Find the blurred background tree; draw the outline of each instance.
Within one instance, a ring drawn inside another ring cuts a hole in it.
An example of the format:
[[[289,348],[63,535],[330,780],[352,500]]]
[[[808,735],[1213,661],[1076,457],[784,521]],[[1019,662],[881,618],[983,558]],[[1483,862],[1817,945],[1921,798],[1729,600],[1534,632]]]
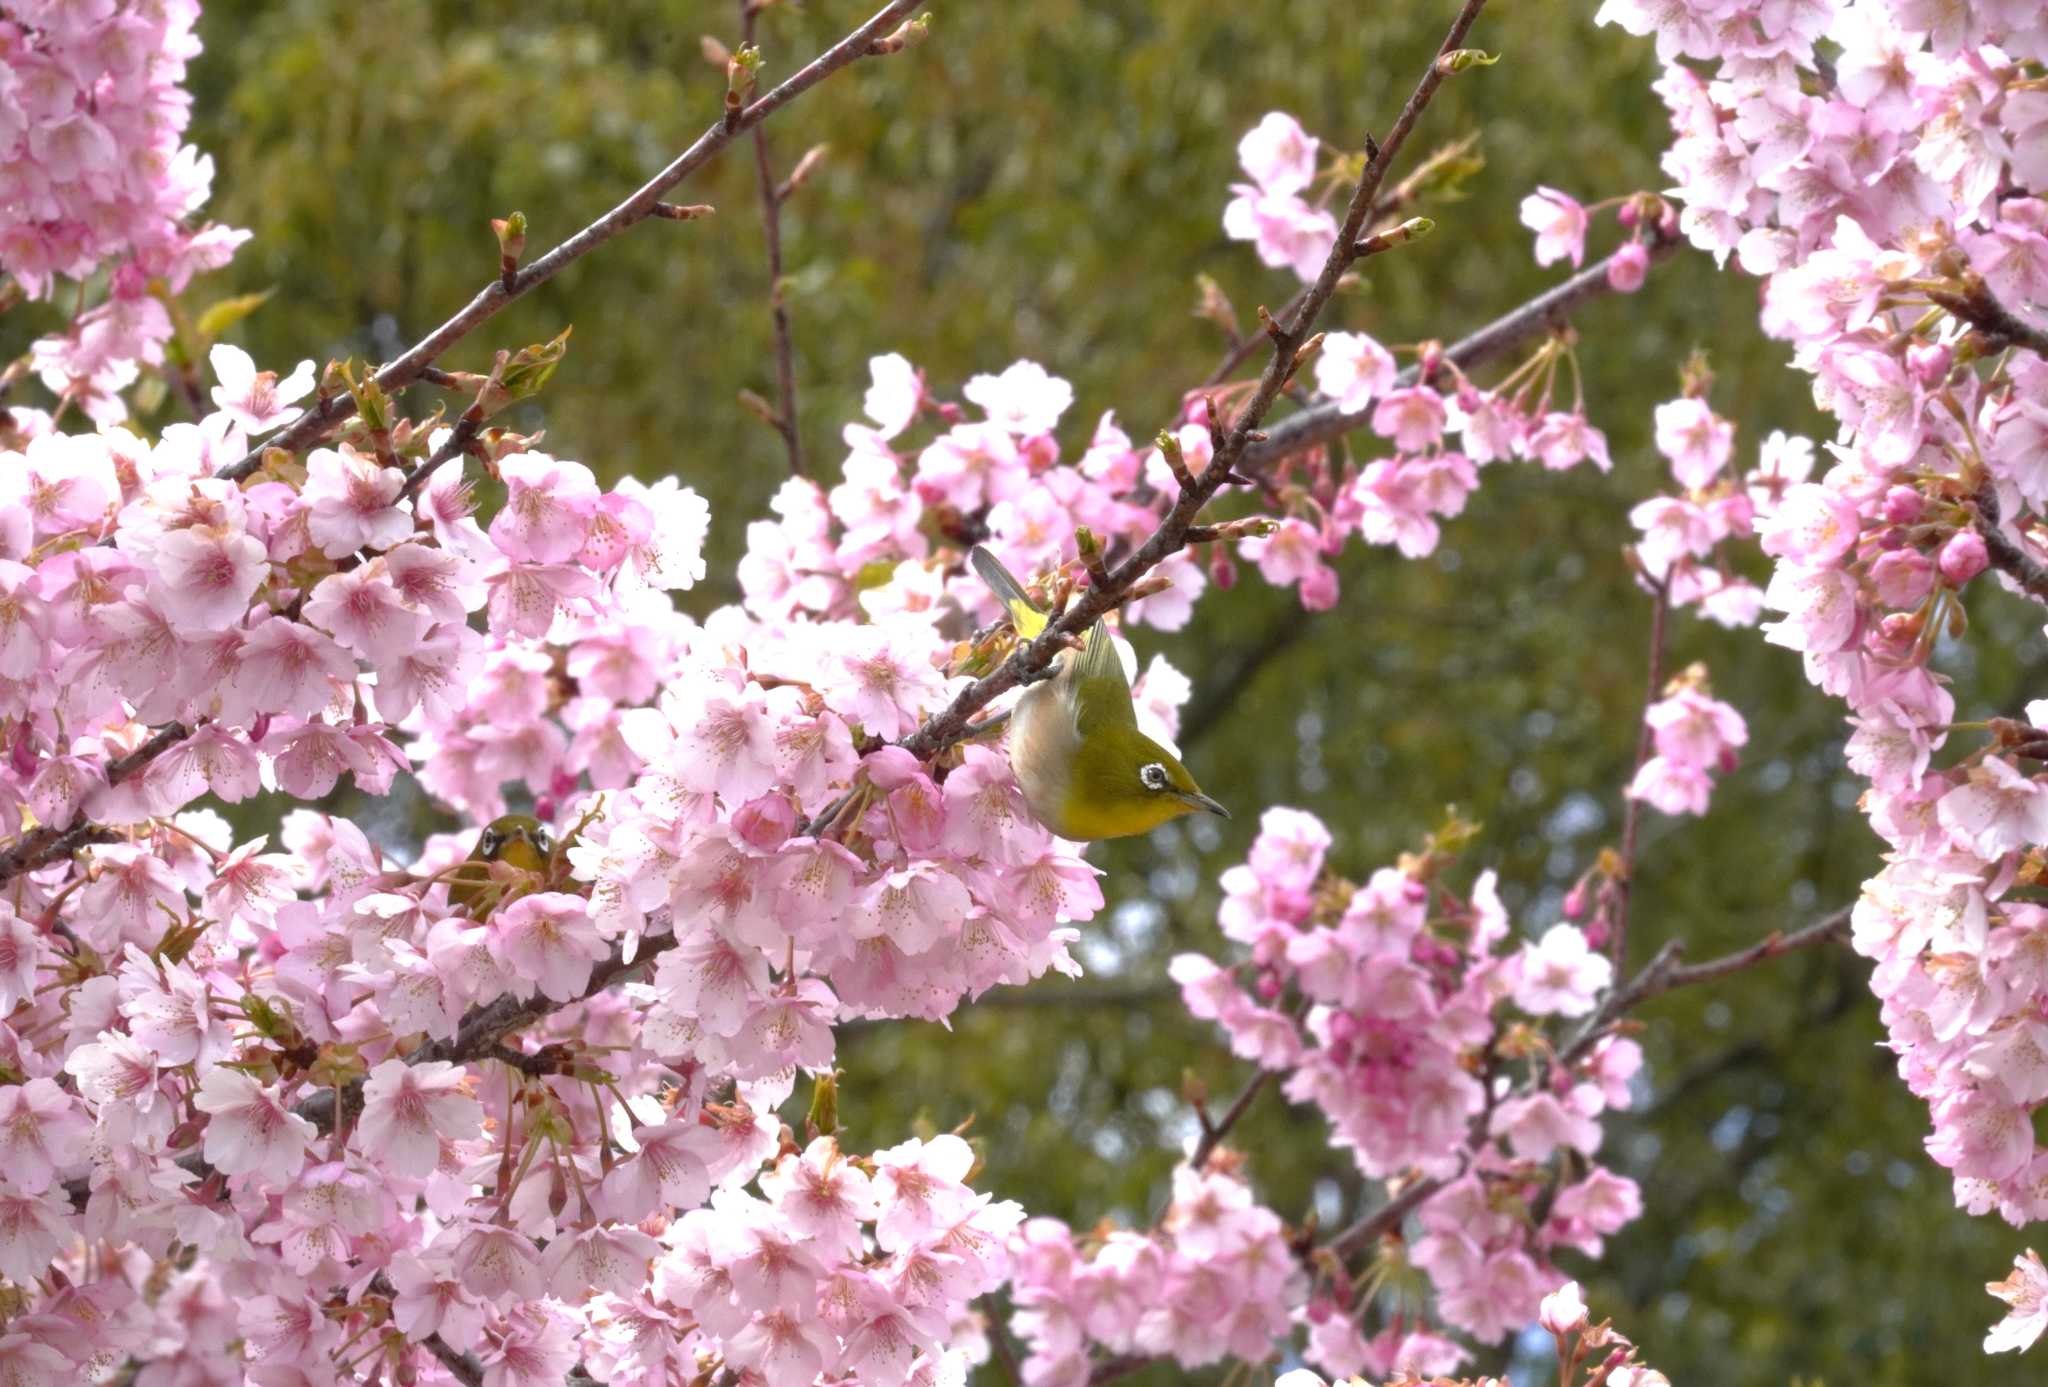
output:
[[[1096,849],[1111,909],[1084,931],[1088,978],[992,995],[942,1030],[913,1024],[848,1028],[842,1113],[860,1142],[973,1116],[993,1191],[1078,1224],[1151,1218],[1192,1121],[1188,1076],[1225,1102],[1248,1072],[1181,1009],[1163,974],[1173,952],[1224,950],[1213,922],[1217,873],[1242,857],[1264,805],[1310,807],[1338,832],[1335,866],[1360,876],[1416,842],[1452,803],[1487,824],[1479,860],[1498,868],[1522,931],[1553,922],[1563,890],[1614,837],[1641,704],[1648,605],[1621,562],[1628,507],[1665,484],[1647,425],[1693,347],[1710,351],[1716,408],[1739,422],[1745,465],[1765,430],[1814,423],[1800,384],[1755,327],[1755,283],[1690,254],[1655,270],[1643,293],[1580,313],[1588,409],[1613,442],[1612,475],[1498,466],[1428,562],[1350,547],[1339,608],[1311,617],[1255,580],[1204,606],[1187,632],[1139,637],[1195,678],[1183,750],[1237,816]],[[1033,357],[1077,387],[1063,434],[1075,446],[1109,408],[1139,437],[1165,423],[1225,345],[1190,313],[1205,273],[1245,312],[1294,291],[1219,229],[1240,133],[1278,108],[1341,148],[1386,125],[1448,18],[1448,5],[1218,5],[1206,0],[1037,0],[935,7],[933,39],[906,57],[859,65],[768,126],[780,171],[817,142],[831,149],[785,216],[786,293],[795,320],[802,431],[814,476],[831,483],[875,353],[903,351],[949,396],[968,375]],[[209,0],[192,138],[219,161],[214,214],[257,237],[201,294],[274,293],[234,334],[263,363],[394,355],[474,293],[496,263],[487,219],[523,209],[536,254],[622,197],[704,128],[724,87],[699,38],[737,39],[738,7],[667,0],[535,0],[516,7],[399,0]],[[1892,1075],[1861,962],[1843,952],[1800,955],[1645,1008],[1648,1105],[1609,1130],[1617,1165],[1643,1183],[1649,1210],[1589,1276],[1591,1303],[1629,1325],[1672,1379],[1699,1387],[1808,1379],[1889,1385],[1975,1371],[1991,1306],[1980,1289],[2020,1245],[2011,1229],[1952,1211],[1948,1179],[1921,1152],[1926,1113]],[[646,224],[512,308],[442,364],[481,371],[494,351],[577,330],[554,386],[522,420],[605,477],[677,473],[713,502],[712,581],[687,596],[700,613],[728,599],[745,528],[787,473],[780,440],[735,401],[741,389],[773,394],[764,251],[750,159],[737,149],[677,195],[719,207],[711,221]],[[1377,261],[1328,322],[1395,342],[1454,337],[1555,281],[1534,265],[1516,204],[1539,182],[1592,199],[1661,184],[1654,160],[1667,134],[1649,45],[1591,25],[1591,6],[1504,6],[1475,36],[1505,63],[1451,83],[1428,116],[1421,149],[1477,133],[1483,163],[1427,241]],[[1686,619],[1674,624],[1673,667],[1704,659],[1755,735],[1704,822],[1649,819],[1637,892],[1635,958],[1676,935],[1702,958],[1848,903],[1878,858],[1841,763],[1842,724],[1784,651]],[[1314,1120],[1267,1093],[1236,1133],[1264,1198],[1282,1213],[1347,1218],[1359,1186]],[[814,0],[761,15],[764,81],[788,73],[865,13],[851,0]],[[2019,613],[1990,610],[2009,639],[1961,682],[2003,712],[2045,652]]]

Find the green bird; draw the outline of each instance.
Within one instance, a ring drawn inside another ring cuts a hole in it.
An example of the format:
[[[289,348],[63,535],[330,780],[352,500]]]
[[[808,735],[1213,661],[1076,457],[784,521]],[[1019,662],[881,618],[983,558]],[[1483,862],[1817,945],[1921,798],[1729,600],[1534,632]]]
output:
[[[1228,819],[1228,810],[1203,792],[1179,759],[1139,730],[1130,685],[1105,624],[1097,620],[1079,651],[1062,651],[1052,677],[1025,690],[1012,711],[1008,735],[1010,763],[1034,817],[1062,838],[1088,840],[1135,835],[1190,812],[1203,811]],[[975,571],[1004,605],[1020,640],[1032,640],[1044,630],[1049,619],[1012,575],[985,549],[977,545],[969,555]]]
[[[531,815],[509,814],[497,818],[483,829],[470,855],[450,876],[450,903],[475,920],[483,920],[510,895],[524,894],[517,877],[496,868],[499,863],[544,883],[552,855],[553,839],[547,826]]]

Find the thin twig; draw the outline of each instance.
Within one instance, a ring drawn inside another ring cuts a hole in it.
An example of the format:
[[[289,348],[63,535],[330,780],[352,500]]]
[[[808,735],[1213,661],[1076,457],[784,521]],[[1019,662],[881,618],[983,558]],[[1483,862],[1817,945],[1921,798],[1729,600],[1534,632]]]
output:
[[[1661,695],[1669,598],[1669,583],[1655,581],[1653,591],[1646,686],[1633,766],[1628,785],[1623,788],[1624,818],[1620,849],[1620,871],[1613,884],[1609,953],[1618,971],[1626,964],[1626,947],[1643,801],[1633,793],[1634,782],[1654,750],[1653,734],[1646,713]]]
[[[1683,965],[1684,948],[1681,940],[1668,940],[1645,967],[1625,983],[1613,989],[1557,1057],[1557,1066],[1568,1066],[1589,1052],[1616,1022],[1643,1002],[1679,988],[1717,980],[1784,954],[1846,939],[1852,911],[1846,906],[1788,934],[1776,930],[1750,946],[1695,965]]]
[[[1212,1123],[1201,1113],[1202,1134],[1188,1162],[1191,1169],[1200,1170],[1234,1127],[1242,1118],[1260,1093],[1273,1077],[1273,1072],[1262,1068],[1247,1083],[1221,1118]]]
[[[1024,1387],[1024,1379],[1017,1350],[994,1293],[990,1292],[980,1297],[979,1304],[988,1325],[988,1337],[995,1357],[1002,1369],[1009,1387]]]
[[[898,51],[902,46],[888,30],[926,0],[890,0],[869,19],[732,118],[718,117],[692,145],[624,201],[510,277],[495,276],[463,308],[376,373],[373,380],[389,396],[416,381],[444,353],[511,302],[549,280],[578,259],[650,216],[665,192],[710,161],[738,135],[751,130],[830,75],[873,53]],[[356,411],[353,397],[338,393],[215,474],[234,481],[257,470],[264,448],[302,449]]]
[[[773,328],[778,397],[774,426],[784,440],[792,476],[805,474],[798,421],[791,321],[786,299],[783,271],[781,213],[783,196],[772,168],[765,129],[758,123],[752,130],[754,161],[762,208],[769,281],[769,300]],[[753,0],[738,0],[741,15],[743,47],[754,44],[759,11]]]
[[[1410,1185],[1392,1199],[1365,1215],[1334,1237],[1329,1244],[1330,1248],[1341,1256],[1347,1256],[1378,1241],[1382,1237],[1397,1228],[1404,1219],[1441,1189],[1447,1181],[1437,1178],[1427,1178]]]

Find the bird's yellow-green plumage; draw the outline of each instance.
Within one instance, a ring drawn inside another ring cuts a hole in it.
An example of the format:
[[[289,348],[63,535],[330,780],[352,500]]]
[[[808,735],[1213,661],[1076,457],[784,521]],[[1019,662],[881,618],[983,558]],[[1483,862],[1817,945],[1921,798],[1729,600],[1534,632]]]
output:
[[[1098,620],[1079,651],[1062,652],[1053,677],[1024,691],[1013,710],[1008,733],[1011,765],[1034,816],[1062,838],[1088,840],[1140,834],[1183,814],[1201,811],[1229,817],[1225,808],[1202,792],[1182,762],[1139,730],[1129,682],[1106,626]],[[1021,640],[1035,638],[1049,621],[1018,581],[986,550],[976,546],[969,555],[976,572],[1003,603]]]
[[[485,826],[468,858],[450,875],[450,903],[477,921],[486,917],[510,895],[522,894],[517,875],[493,868],[495,863],[530,875],[535,884],[524,889],[535,889],[544,881],[551,858],[553,843],[548,827],[530,815],[505,814]]]

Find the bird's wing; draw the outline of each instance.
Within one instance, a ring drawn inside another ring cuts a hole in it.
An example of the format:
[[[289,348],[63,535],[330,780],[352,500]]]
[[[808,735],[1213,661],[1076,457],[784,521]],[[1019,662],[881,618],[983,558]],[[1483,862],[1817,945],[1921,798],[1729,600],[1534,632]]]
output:
[[[1020,583],[986,548],[976,545],[970,551],[969,558],[977,574],[1003,604],[1020,639],[1031,640],[1041,633],[1047,624],[1047,617],[1031,600]]]
[[[1120,657],[1104,622],[1098,619],[1088,633],[1083,650],[1065,657],[1066,666],[1060,677],[1077,731],[1084,736],[1101,727],[1137,725],[1133,697]]]

